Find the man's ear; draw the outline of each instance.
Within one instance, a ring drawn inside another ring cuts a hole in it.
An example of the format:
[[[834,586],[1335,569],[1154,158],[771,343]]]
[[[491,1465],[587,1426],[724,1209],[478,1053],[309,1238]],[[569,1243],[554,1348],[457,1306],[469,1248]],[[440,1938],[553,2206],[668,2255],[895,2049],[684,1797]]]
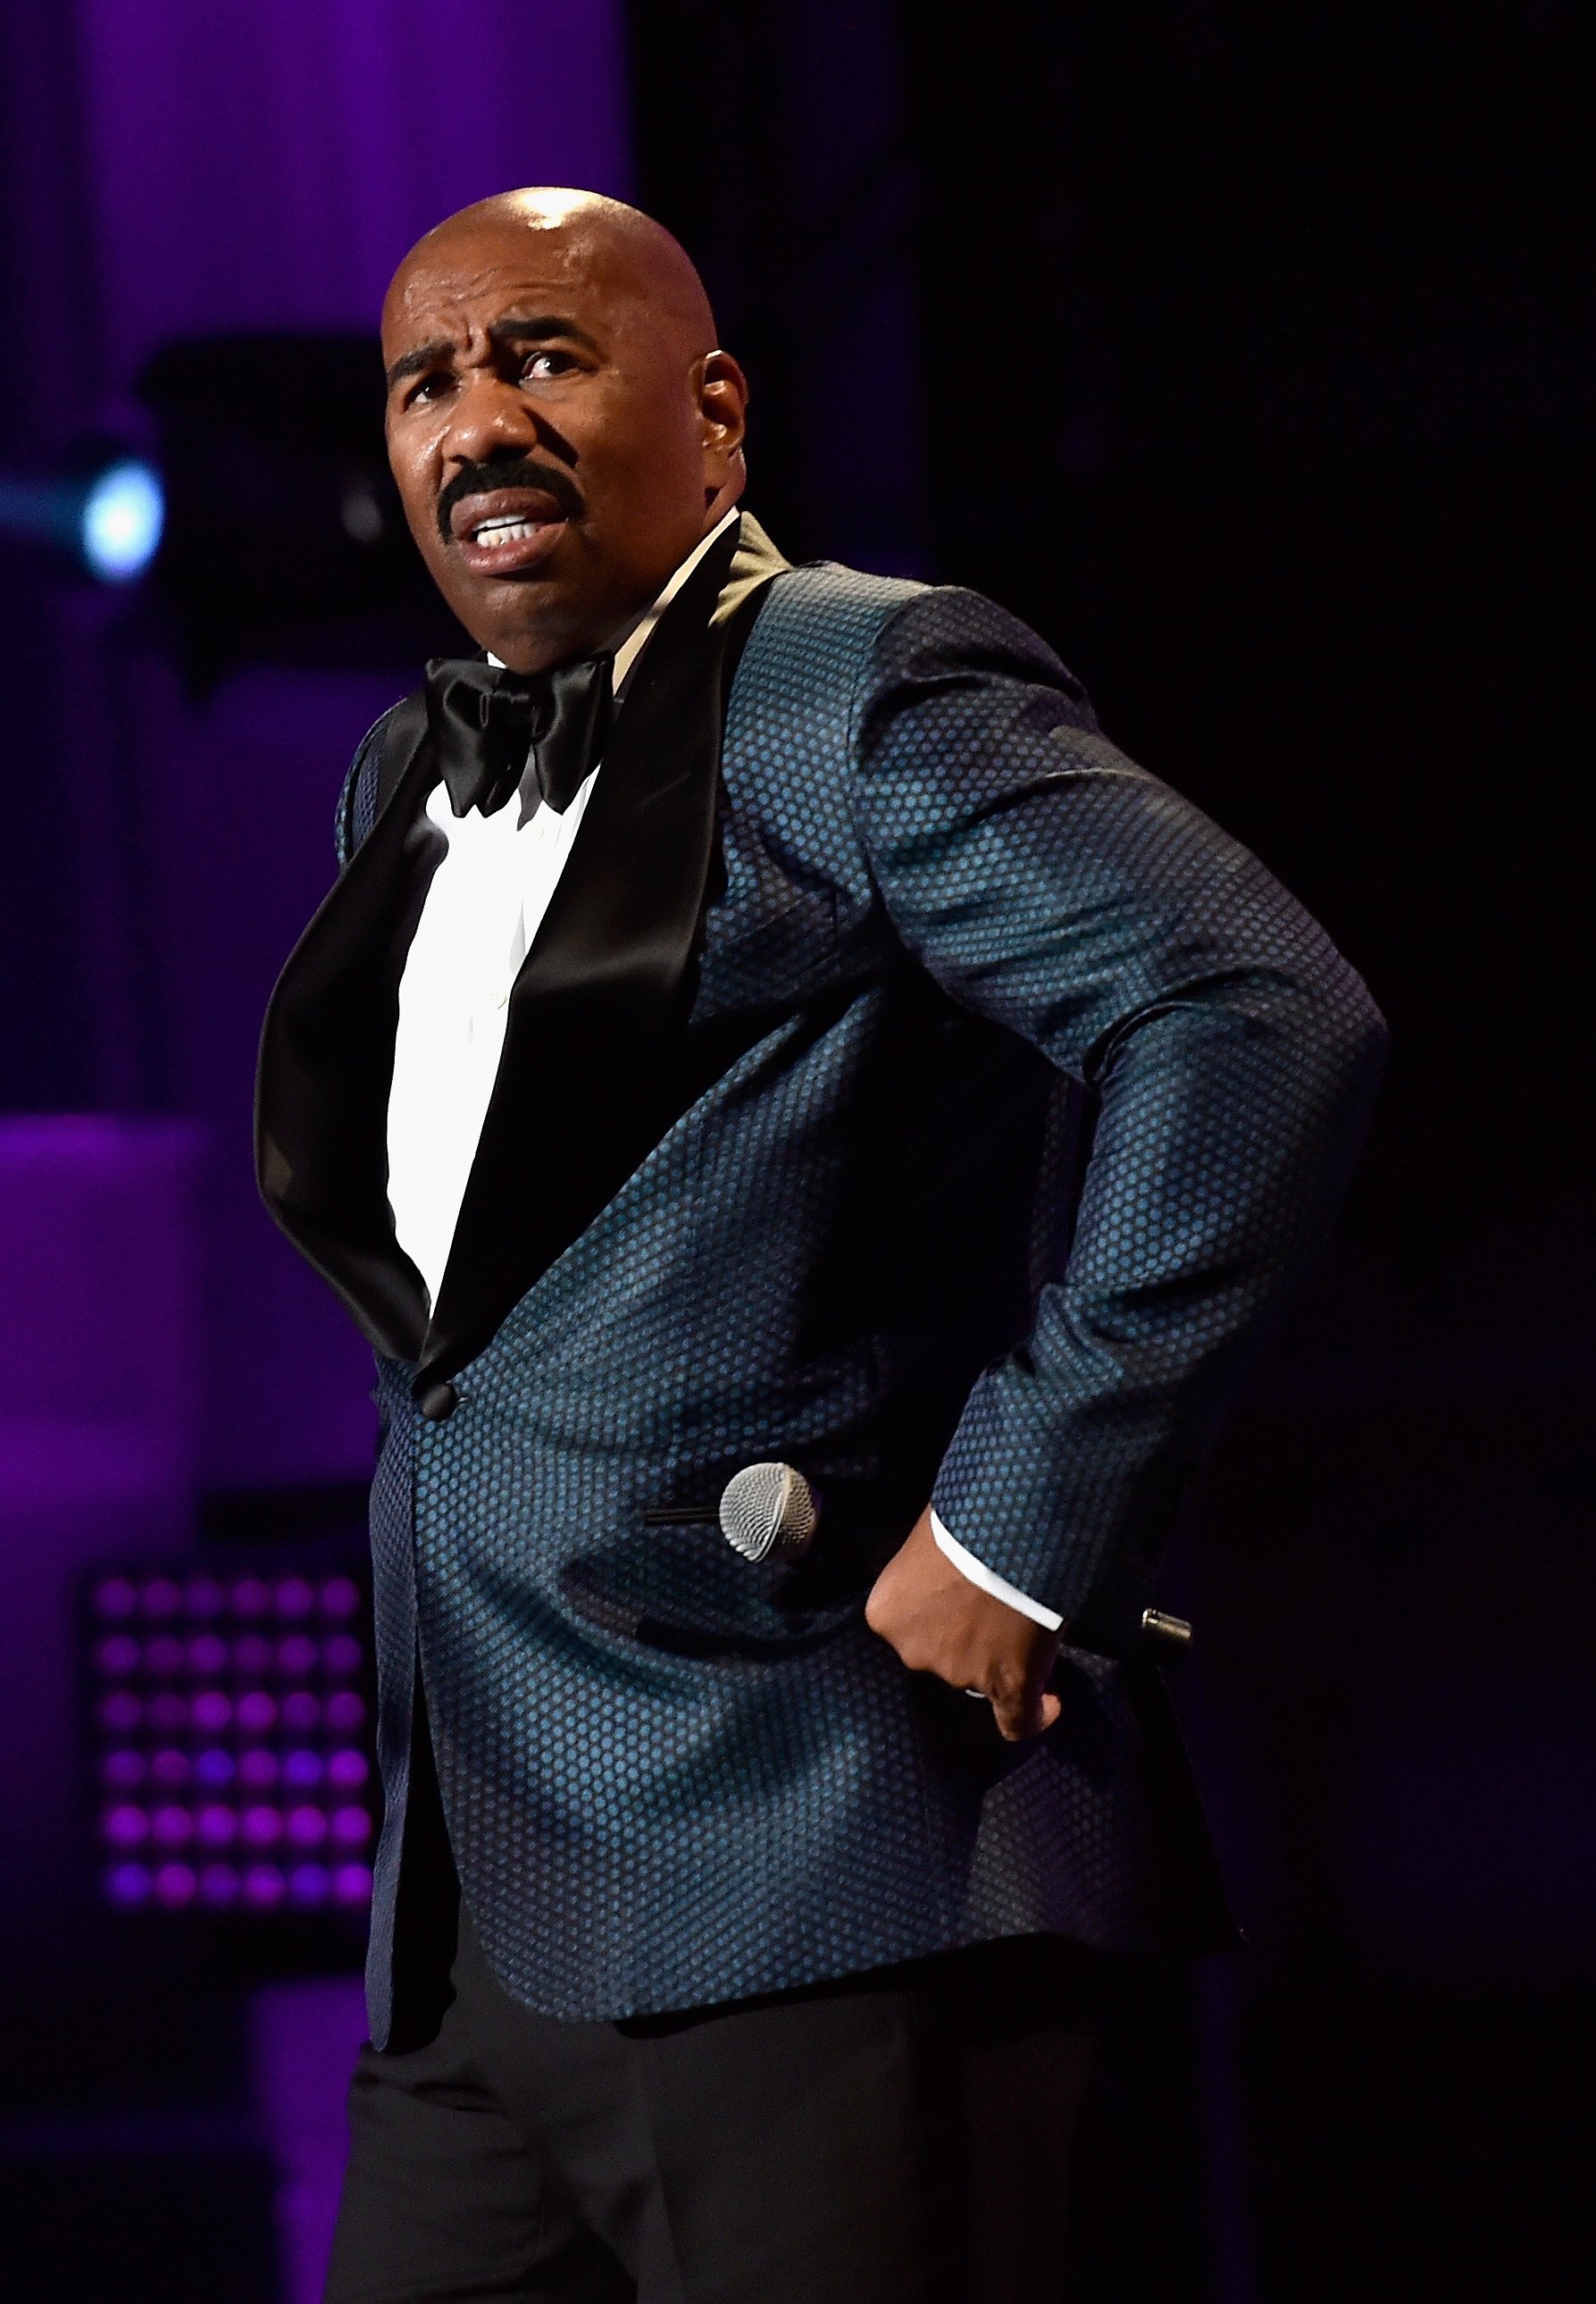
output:
[[[741,454],[745,436],[748,387],[739,365],[730,353],[716,349],[698,362],[697,387],[707,481],[716,491],[742,471]]]

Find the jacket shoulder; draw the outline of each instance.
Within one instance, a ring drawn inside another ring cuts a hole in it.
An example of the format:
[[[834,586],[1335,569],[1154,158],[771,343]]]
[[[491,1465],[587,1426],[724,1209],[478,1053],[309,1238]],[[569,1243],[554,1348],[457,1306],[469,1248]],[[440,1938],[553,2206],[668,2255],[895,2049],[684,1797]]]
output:
[[[1098,725],[1085,688],[1049,643],[1023,620],[986,596],[964,587],[930,587],[920,599],[908,603],[883,626],[875,653],[875,699],[895,709],[956,690],[968,698],[984,690],[989,706],[1009,709],[1026,691],[1047,691],[1051,699],[1047,710],[1083,729],[1095,733]]]
[[[732,696],[732,729],[751,734],[772,710],[789,723],[795,709],[816,740],[857,750],[867,724],[948,687],[992,689],[996,696],[1018,687],[1053,690],[1066,716],[1094,731],[1097,725],[1085,690],[1046,641],[1015,615],[982,594],[960,587],[875,576],[830,562],[796,567],[768,586],[766,602],[748,645]]]
[[[733,750],[769,740],[779,725],[785,743],[797,738],[806,749],[832,751],[837,744],[852,745],[868,694],[878,640],[884,627],[909,604],[930,594],[931,588],[913,580],[880,577],[827,561],[790,567],[767,584],[756,620],[743,650],[729,700],[727,740]]]
[[[425,689],[418,688],[390,707],[373,724],[357,748],[341,788],[335,813],[334,837],[338,865],[341,870],[369,834],[381,806],[403,769],[425,724]]]

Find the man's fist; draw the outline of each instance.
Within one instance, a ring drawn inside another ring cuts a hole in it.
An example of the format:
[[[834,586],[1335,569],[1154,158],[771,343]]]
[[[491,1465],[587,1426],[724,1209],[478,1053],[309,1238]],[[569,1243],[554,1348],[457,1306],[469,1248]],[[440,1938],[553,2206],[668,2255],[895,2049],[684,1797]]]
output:
[[[880,1574],[866,1601],[866,1620],[910,1670],[932,1673],[953,1687],[977,1692],[990,1699],[998,1728],[1009,1741],[1033,1737],[1051,1726],[1060,1712],[1060,1699],[1044,1688],[1061,1644],[1061,1633],[1050,1631],[972,1583],[936,1546],[929,1508]]]

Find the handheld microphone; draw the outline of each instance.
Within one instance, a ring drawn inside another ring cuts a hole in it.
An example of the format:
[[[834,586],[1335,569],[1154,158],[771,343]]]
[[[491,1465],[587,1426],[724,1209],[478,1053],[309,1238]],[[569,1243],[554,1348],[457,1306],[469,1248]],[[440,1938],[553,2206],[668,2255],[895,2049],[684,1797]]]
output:
[[[794,1467],[777,1461],[752,1463],[736,1473],[724,1487],[717,1518],[724,1537],[739,1554],[751,1563],[794,1559],[803,1553],[814,1537],[818,1524],[819,1504],[810,1483]]]

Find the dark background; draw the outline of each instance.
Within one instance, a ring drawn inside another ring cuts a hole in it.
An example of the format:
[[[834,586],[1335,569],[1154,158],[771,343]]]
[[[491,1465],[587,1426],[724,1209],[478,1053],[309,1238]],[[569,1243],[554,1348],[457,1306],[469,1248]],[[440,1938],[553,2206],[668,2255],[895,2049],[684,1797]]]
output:
[[[926,572],[987,590],[1029,618],[1086,680],[1110,734],[1246,840],[1331,928],[1389,1013],[1393,1056],[1372,1144],[1329,1259],[1210,1469],[1178,1567],[1203,1646],[1193,1721],[1252,1946],[1234,1978],[1234,2133],[1220,2203],[1226,2277],[1281,2301],[1574,2293],[1590,2148],[1592,1699],[1582,1585],[1588,1545],[1591,1253],[1577,1118],[1589,1100],[1580,1033],[1592,860],[1580,828],[1592,754],[1578,555],[1587,517],[1586,93],[1575,10],[1558,8],[994,4],[900,13],[901,64],[875,148],[817,229],[806,229],[805,81],[768,28],[726,44],[715,9],[641,9],[649,68],[671,94],[638,110],[639,197],[697,246],[782,392],[756,401],[756,498],[790,552],[832,550],[825,501],[899,419],[854,326],[863,264],[907,258],[913,283],[920,455],[915,536]],[[750,184],[727,171],[730,110],[763,124]]]
[[[1586,1603],[1591,1253],[1577,1118],[1587,1097],[1586,604],[1577,581],[1589,397],[1584,24],[1573,5],[1067,4],[894,9],[801,0],[750,10],[636,0],[625,26],[633,194],[697,254],[755,390],[750,503],[786,550],[976,585],[1030,619],[1087,682],[1110,734],[1246,840],[1324,920],[1371,983],[1393,1027],[1391,1065],[1372,1146],[1332,1249],[1233,1421],[1178,1543],[1169,1597],[1200,1629],[1184,1700],[1250,1949],[1193,1995],[1167,1984],[1117,2042],[1099,2095],[1082,2232],[1081,2294],[1254,2304],[1575,2294],[1592,2157],[1592,1696]],[[0,1098],[9,1109],[197,1109],[152,928],[129,896],[141,967],[131,1026],[148,1055],[107,1095],[93,978],[63,921],[73,839],[48,769],[60,618],[18,546],[0,563],[8,750],[0,941],[9,985]],[[24,134],[13,83],[8,165],[19,176],[66,66],[43,33],[32,41]],[[26,198],[0,241],[0,296],[39,329]],[[171,644],[148,628],[110,644],[137,665]],[[219,1485],[270,1486],[253,1461]]]

